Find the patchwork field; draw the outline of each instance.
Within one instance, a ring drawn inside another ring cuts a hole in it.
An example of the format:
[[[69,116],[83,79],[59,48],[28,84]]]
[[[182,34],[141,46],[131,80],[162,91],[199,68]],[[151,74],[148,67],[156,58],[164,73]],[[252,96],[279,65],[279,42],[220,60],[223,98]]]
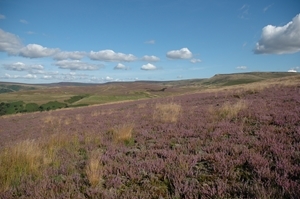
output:
[[[49,88],[54,93],[68,93],[64,103],[95,102],[102,99],[96,97],[107,90],[112,95],[104,102],[111,102],[106,104],[39,112],[5,115],[0,117],[0,198],[298,198],[300,194],[300,80],[299,75],[286,77],[266,78],[256,75],[253,81],[248,80],[243,82],[241,77],[230,78],[219,75],[209,80],[204,80],[154,84],[150,83],[136,84],[108,85],[101,87],[90,87],[88,92],[82,87],[67,87]],[[42,92],[38,89],[14,92],[9,95],[21,95],[28,92]],[[92,95],[88,95],[81,99],[72,97],[91,93],[92,89],[99,90]],[[125,101],[130,94],[142,96]],[[166,91],[158,91],[166,86]],[[5,93],[6,100],[9,93]]]

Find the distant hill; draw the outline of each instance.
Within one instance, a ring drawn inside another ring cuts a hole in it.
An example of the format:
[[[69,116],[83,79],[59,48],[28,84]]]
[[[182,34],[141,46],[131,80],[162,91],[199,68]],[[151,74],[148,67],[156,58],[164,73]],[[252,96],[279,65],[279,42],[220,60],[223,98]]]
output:
[[[0,82],[0,94],[2,93],[17,92],[15,91],[26,90],[35,90],[36,88],[36,86],[30,85],[26,85],[18,83],[10,83]]]
[[[173,86],[192,86],[190,85],[197,86],[229,86],[234,85],[245,84],[267,80],[276,78],[280,78],[292,76],[300,76],[300,73],[280,72],[250,72],[246,73],[221,74],[217,74],[210,78],[204,79],[188,79],[184,80],[164,81],[142,81],[142,80],[131,82],[118,82],[96,83],[90,83],[68,82],[62,82],[46,84],[28,84],[20,83],[0,82],[0,93],[7,93],[12,92],[33,90],[45,87],[82,87],[101,86],[110,85],[119,86],[117,85],[123,86],[128,84],[133,85],[143,85],[143,84],[147,85],[151,84],[152,85],[162,86],[166,85]]]
[[[224,74],[217,74],[214,76],[204,81],[203,82],[204,85],[211,85],[228,86],[241,84],[245,84],[262,81],[276,78],[280,78],[292,76],[300,76],[300,73],[280,72],[250,72],[248,73],[244,73]]]

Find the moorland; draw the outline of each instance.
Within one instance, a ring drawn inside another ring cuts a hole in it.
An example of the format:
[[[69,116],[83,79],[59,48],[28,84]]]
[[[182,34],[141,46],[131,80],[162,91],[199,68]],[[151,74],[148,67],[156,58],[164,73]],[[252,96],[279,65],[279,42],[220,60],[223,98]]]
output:
[[[0,123],[0,198],[297,198],[300,194],[300,75],[296,73],[258,73],[220,74],[208,79],[202,79],[160,82],[146,81],[97,84],[63,83],[34,85],[0,82],[0,106],[1,110]]]

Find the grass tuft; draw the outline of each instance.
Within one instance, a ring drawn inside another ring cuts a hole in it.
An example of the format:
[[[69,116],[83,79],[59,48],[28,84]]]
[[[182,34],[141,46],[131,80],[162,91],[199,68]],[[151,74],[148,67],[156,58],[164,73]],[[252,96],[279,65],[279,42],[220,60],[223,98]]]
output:
[[[220,108],[211,106],[209,108],[209,112],[214,119],[217,120],[228,119],[230,120],[236,118],[239,112],[242,110],[246,109],[248,106],[245,100],[239,100],[239,101],[233,104],[231,104],[227,102],[223,104]]]
[[[133,134],[132,136],[134,125],[133,123],[128,123],[126,124],[120,125],[115,127],[112,129],[113,135],[113,140],[117,142],[129,142],[132,138]]]
[[[166,104],[157,103],[155,106],[154,114],[153,115],[153,119],[155,120],[159,120],[165,122],[177,122],[181,109],[181,105],[172,102],[170,103],[164,103]]]
[[[102,152],[99,150],[95,150],[93,151],[92,151],[87,163],[86,168],[86,174],[90,184],[93,187],[100,185],[102,185],[101,184],[103,180],[103,166],[100,161],[100,156],[101,158]]]

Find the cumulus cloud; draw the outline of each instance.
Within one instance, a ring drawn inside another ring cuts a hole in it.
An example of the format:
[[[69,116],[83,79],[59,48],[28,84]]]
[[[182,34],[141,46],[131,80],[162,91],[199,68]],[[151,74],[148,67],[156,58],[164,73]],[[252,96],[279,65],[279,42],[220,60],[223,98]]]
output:
[[[290,72],[296,73],[297,71],[298,70],[291,69],[287,71]]]
[[[158,57],[151,55],[153,56],[144,55],[146,56],[143,56],[142,60],[144,61],[151,62],[156,62],[160,60]]]
[[[126,70],[129,68],[127,67],[123,64],[122,63],[118,63],[114,68],[116,70]]]
[[[8,32],[6,32],[1,29],[0,30],[0,52],[5,52],[11,55],[16,55],[23,46],[20,39],[15,35]]]
[[[5,15],[0,14],[0,19],[5,19],[6,18]]]
[[[109,61],[116,62],[128,62],[135,61],[137,59],[134,55],[130,54],[117,53],[112,50],[103,50],[101,51],[96,52],[92,51],[90,52],[89,57],[93,60]]]
[[[113,81],[113,78],[112,78],[108,76],[103,79],[106,81]]]
[[[241,70],[246,70],[247,68],[247,66],[239,66],[237,67],[236,68],[236,69]]]
[[[141,69],[144,70],[155,70],[158,68],[154,65],[149,63],[148,64],[142,65]]]
[[[45,68],[41,65],[27,65],[21,62],[15,62],[17,63],[7,64],[3,64],[3,65],[6,70],[21,71],[25,71],[38,70],[42,70]]]
[[[101,65],[92,64],[88,63],[82,62],[78,60],[61,60],[63,61],[58,61],[54,64],[57,66],[62,69],[79,70],[98,70],[98,69],[103,66]]]
[[[187,48],[183,48],[179,50],[174,50],[167,52],[166,56],[171,59],[188,59],[192,58],[192,52]]]
[[[199,59],[191,59],[190,62],[193,63],[198,63],[203,62]]]
[[[24,56],[22,57],[32,58],[36,58],[47,57],[51,56],[60,51],[58,48],[47,48],[37,44],[28,44],[27,46],[22,48],[20,51],[19,55]]]
[[[283,26],[278,26],[278,27],[270,25],[266,26],[262,29],[262,34],[260,39],[256,44],[256,48],[254,49],[254,53],[257,54],[281,54],[294,53],[300,51],[300,14],[298,14],[298,15],[294,17],[292,21]]]
[[[60,52],[56,54],[55,53],[54,59],[57,60],[67,60],[65,59],[79,60],[83,58],[86,54],[85,52],[79,51],[67,52],[69,51],[62,51],[64,52]]]

